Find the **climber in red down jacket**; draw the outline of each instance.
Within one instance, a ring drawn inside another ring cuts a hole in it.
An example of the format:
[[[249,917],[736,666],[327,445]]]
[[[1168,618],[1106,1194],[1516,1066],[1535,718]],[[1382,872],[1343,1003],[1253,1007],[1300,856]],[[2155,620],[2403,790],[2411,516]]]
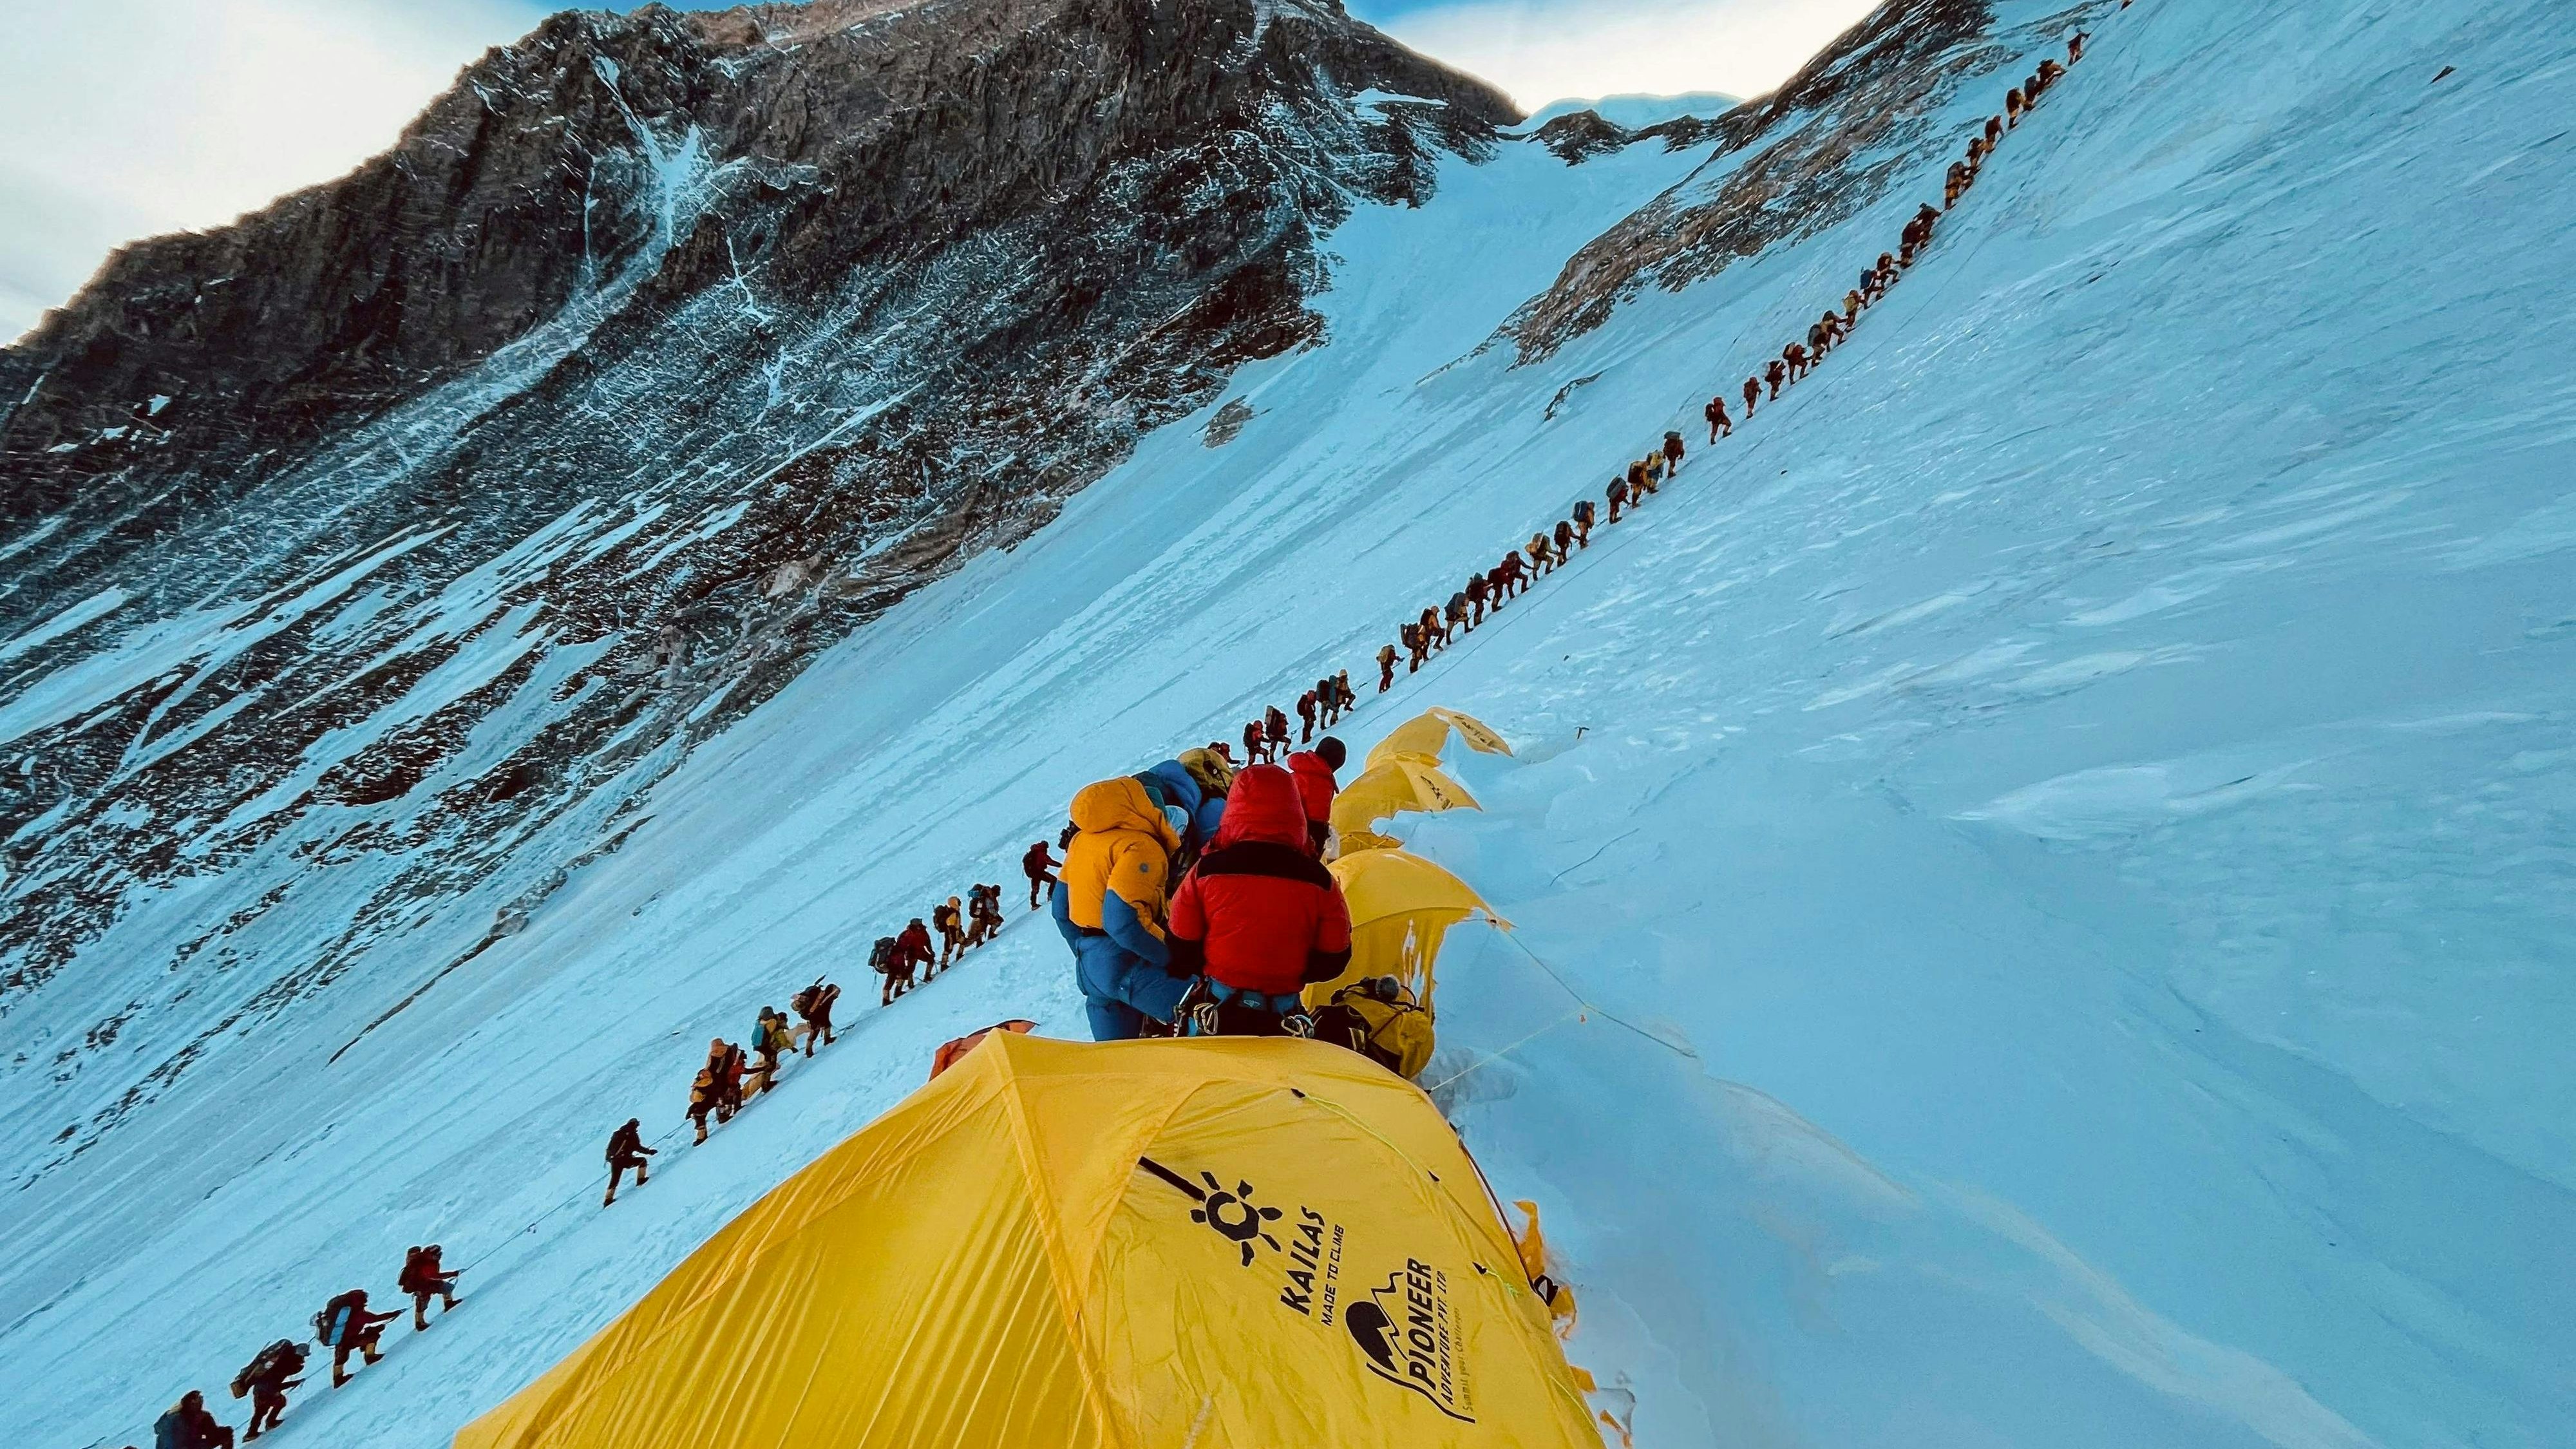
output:
[[[1321,859],[1329,836],[1331,808],[1338,792],[1336,773],[1347,758],[1346,746],[1336,738],[1329,735],[1318,741],[1312,751],[1300,751],[1289,756],[1286,761],[1308,822],[1308,846],[1311,853]]]
[[[1307,806],[1290,771],[1274,766],[1253,766],[1236,774],[1215,848],[1202,858],[1171,901],[1168,935],[1175,970],[1205,973],[1179,1014],[1190,1035],[1307,1035],[1312,1029],[1299,996],[1302,986],[1339,976],[1351,957],[1349,909],[1333,876],[1309,853]]]

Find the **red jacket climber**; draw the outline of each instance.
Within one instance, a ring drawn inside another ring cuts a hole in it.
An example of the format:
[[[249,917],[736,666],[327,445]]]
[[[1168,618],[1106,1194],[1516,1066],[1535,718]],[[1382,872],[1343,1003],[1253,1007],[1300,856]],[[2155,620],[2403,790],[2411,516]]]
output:
[[[1333,979],[1347,965],[1351,948],[1348,906],[1331,874],[1305,850],[1307,807],[1289,770],[1256,766],[1236,775],[1214,849],[1198,863],[1172,900],[1168,932],[1176,968],[1186,963],[1222,986],[1273,996],[1293,995],[1305,984]]]
[[[1346,760],[1346,747],[1336,738],[1327,735],[1310,751],[1301,751],[1288,756],[1287,767],[1297,788],[1309,825],[1310,852],[1320,856],[1328,834],[1331,808],[1338,791],[1335,773]]]

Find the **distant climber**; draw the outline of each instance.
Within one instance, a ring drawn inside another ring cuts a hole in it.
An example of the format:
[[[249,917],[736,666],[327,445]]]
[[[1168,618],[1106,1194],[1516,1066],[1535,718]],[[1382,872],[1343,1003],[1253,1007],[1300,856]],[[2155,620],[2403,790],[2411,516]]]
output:
[[[1449,637],[1443,621],[1441,607],[1434,605],[1423,608],[1418,624],[1425,646],[1426,654],[1446,647]]]
[[[1256,763],[1265,759],[1267,753],[1262,722],[1257,719],[1246,723],[1241,735],[1248,763]]]
[[[1763,377],[1768,385],[1768,395],[1770,400],[1777,401],[1781,388],[1789,379],[1789,371],[1787,363],[1782,358],[1772,358],[1765,367]]]
[[[968,902],[968,926],[965,943],[968,950],[990,943],[1002,925],[999,885],[979,884],[970,887]]]
[[[878,975],[881,981],[881,1006],[890,1005],[897,993],[896,987],[900,946],[896,936],[879,937],[872,947],[868,960],[869,969]]]
[[[744,1079],[743,1094],[746,1098],[757,1096],[775,1085],[782,1056],[792,1051],[793,1041],[785,1015],[765,1005],[756,1015],[755,1026],[749,1041],[756,1058]]]
[[[1444,622],[1448,633],[1452,638],[1471,629],[1469,601],[1465,592],[1461,590],[1453,593],[1447,603]]]
[[[818,1044],[829,1045],[835,1041],[832,1012],[840,994],[840,987],[819,976],[812,984],[799,990],[791,999],[791,1007],[802,1023],[799,1029],[804,1054],[811,1059]]]
[[[694,1143],[703,1145],[708,1135],[708,1116],[720,1106],[721,1093],[714,1066],[702,1066],[693,1078],[687,1101],[686,1115],[695,1130]]]
[[[2080,30],[2069,37],[2067,44],[2067,57],[2070,65],[2078,62],[2082,59],[2085,45],[2088,39],[2088,33]]]
[[[1359,701],[1357,693],[1351,684],[1348,671],[1344,669],[1336,672],[1334,681],[1338,696],[1336,711],[1338,715],[1355,708]]]
[[[897,951],[901,985],[897,995],[914,984],[916,972],[920,973],[919,979],[927,980],[932,973],[928,969],[936,957],[930,930],[921,918],[912,918],[897,938]]]
[[[155,1423],[155,1449],[232,1449],[234,1438],[232,1429],[218,1422],[205,1407],[202,1392],[191,1390],[184,1394],[175,1406],[163,1414]]]
[[[1528,573],[1522,556],[1516,549],[1506,553],[1499,566],[1509,593],[1516,594],[1526,591],[1529,582]]]
[[[1847,327],[1856,325],[1857,316],[1865,301],[1858,289],[1848,290],[1844,302],[1844,319]]]
[[[1287,717],[1275,704],[1265,707],[1265,741],[1269,757],[1275,760],[1281,757],[1289,742],[1290,736]]]
[[[2016,87],[2008,91],[2006,99],[2005,124],[2007,128],[2016,128],[2026,107],[2022,90]]]
[[[1629,489],[1625,476],[1615,476],[1604,491],[1609,507],[1609,522],[1614,524],[1620,520],[1621,510],[1628,500]]]
[[[407,1249],[403,1267],[397,1279],[397,1289],[413,1301],[416,1333],[427,1329],[427,1306],[433,1297],[440,1300],[442,1315],[452,1310],[460,1301],[452,1290],[462,1270],[446,1270],[442,1264],[443,1249],[438,1243]],[[635,1162],[639,1186],[642,1181],[641,1162],[640,1158]],[[612,1200],[615,1182],[613,1173],[611,1185]],[[616,1138],[612,1137],[611,1148],[616,1146]],[[637,1125],[630,1120],[629,1130]]]
[[[308,1361],[308,1351],[297,1341],[281,1339],[266,1346],[238,1372],[231,1385],[234,1398],[250,1397],[253,1411],[242,1438],[246,1441],[256,1440],[261,1434],[277,1427],[287,1404],[287,1392],[301,1384],[300,1376]]]
[[[1710,428],[1709,442],[1713,444],[1724,436],[1731,436],[1732,422],[1726,405],[1724,395],[1720,394],[1712,397],[1704,407],[1703,415]]]
[[[2003,116],[1990,116],[1983,133],[1988,156],[1992,154],[1998,145],[2007,127]]]
[[[930,917],[931,926],[937,932],[940,946],[937,962],[928,974],[934,976],[951,962],[962,946],[963,934],[963,921],[960,899],[953,896],[934,907]]]
[[[1376,657],[1381,670],[1378,692],[1383,693],[1392,688],[1395,666],[1399,656],[1396,646],[1392,644],[1383,644]]]
[[[717,1119],[720,1124],[727,1121],[742,1109],[745,1100],[746,1054],[741,1045],[718,1041],[714,1044],[719,1049],[714,1058],[714,1078],[717,1095]]]
[[[1336,774],[1347,759],[1346,747],[1339,739],[1329,736],[1318,741],[1314,750],[1291,755],[1286,766],[1297,787],[1309,822],[1309,844],[1314,853],[1321,857],[1330,838],[1330,812],[1339,789]]]
[[[1808,355],[1817,360],[1821,360],[1830,347],[1830,335],[1825,325],[1820,321],[1810,324],[1807,333],[1806,351]]]
[[[1426,642],[1423,638],[1419,622],[1407,621],[1399,627],[1399,639],[1407,654],[1407,674],[1418,672],[1425,658]]]
[[[1576,544],[1579,548],[1588,548],[1589,536],[1597,516],[1595,506],[1588,497],[1575,500],[1571,510]]]
[[[1486,577],[1481,571],[1471,571],[1463,592],[1470,603],[1471,613],[1469,628],[1481,626],[1486,611],[1488,588]]]
[[[1568,559],[1575,544],[1576,528],[1570,520],[1560,519],[1551,532],[1551,540],[1554,546],[1554,556],[1561,567]]]
[[[1319,707],[1318,695],[1310,688],[1299,695],[1294,706],[1300,722],[1300,743],[1311,741]]]
[[[1548,534],[1543,531],[1532,535],[1523,550],[1532,561],[1535,575],[1543,576],[1555,567],[1555,556]]]
[[[1172,903],[1170,947],[1179,967],[1204,974],[1185,1004],[1184,1030],[1193,1035],[1308,1035],[1312,1031],[1299,995],[1305,984],[1332,979],[1348,964],[1350,950],[1350,912],[1333,877],[1305,847],[1313,810],[1288,772],[1265,768],[1246,771],[1216,847],[1183,882]]]
[[[1686,451],[1685,442],[1680,431],[1666,431],[1661,450],[1664,461],[1664,472],[1666,477],[1677,476],[1683,465]]]
[[[648,1181],[647,1159],[656,1151],[642,1142],[639,1119],[632,1118],[613,1132],[606,1147],[605,1158],[612,1171],[602,1206],[613,1205],[617,1188],[624,1174],[631,1170],[639,1187]],[[415,1299],[416,1315],[427,1300],[425,1294],[418,1294]]]
[[[361,1355],[365,1364],[372,1365],[383,1357],[376,1346],[384,1325],[400,1317],[399,1313],[374,1313],[368,1309],[365,1289],[351,1289],[331,1299],[314,1317],[317,1340],[333,1350],[333,1387],[341,1387],[348,1381],[347,1362],[352,1354]]]
[[[1748,376],[1742,388],[1741,393],[1748,420],[1755,414],[1756,406],[1762,390],[1761,379],[1757,376]]]
[[[1949,166],[1945,175],[1943,209],[1947,210],[1954,206],[1966,188],[1968,168],[1964,162],[1954,161]]]
[[[1169,971],[1170,953],[1164,937],[1168,864],[1181,842],[1172,823],[1131,776],[1086,785],[1072,800],[1072,819],[1081,828],[1068,849],[1061,880],[1051,895],[1051,912],[1075,956],[1077,984],[1083,996],[1095,1040],[1122,1040],[1172,1028],[1190,981]],[[1238,808],[1230,802],[1227,820]]]

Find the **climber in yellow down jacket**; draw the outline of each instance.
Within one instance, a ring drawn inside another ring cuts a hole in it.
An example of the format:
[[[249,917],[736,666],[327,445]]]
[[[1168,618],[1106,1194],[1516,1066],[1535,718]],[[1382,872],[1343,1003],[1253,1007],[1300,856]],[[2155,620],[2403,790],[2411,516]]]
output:
[[[1163,930],[1172,858],[1187,822],[1172,820],[1179,807],[1158,808],[1137,778],[1123,777],[1086,786],[1073,799],[1071,817],[1076,828],[1052,894],[1051,913],[1075,953],[1078,980],[1095,1038],[1105,1041],[1168,1033],[1193,978],[1171,974]]]

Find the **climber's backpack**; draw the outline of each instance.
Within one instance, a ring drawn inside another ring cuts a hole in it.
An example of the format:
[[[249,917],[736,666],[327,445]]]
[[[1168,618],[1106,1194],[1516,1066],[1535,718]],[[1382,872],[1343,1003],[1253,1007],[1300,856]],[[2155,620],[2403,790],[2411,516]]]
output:
[[[316,1340],[327,1347],[338,1348],[342,1346],[337,1335],[346,1335],[354,1330],[357,1311],[353,1302],[353,1291],[333,1297],[313,1318]]]
[[[1409,1079],[1417,1078],[1430,1060],[1435,1042],[1432,1019],[1407,989],[1397,984],[1392,1000],[1382,999],[1361,983],[1339,989],[1325,1006],[1313,1013],[1315,1038],[1348,1048]]]
[[[896,970],[897,940],[893,937],[883,937],[875,942],[869,958],[869,967],[880,975],[893,975]]]

